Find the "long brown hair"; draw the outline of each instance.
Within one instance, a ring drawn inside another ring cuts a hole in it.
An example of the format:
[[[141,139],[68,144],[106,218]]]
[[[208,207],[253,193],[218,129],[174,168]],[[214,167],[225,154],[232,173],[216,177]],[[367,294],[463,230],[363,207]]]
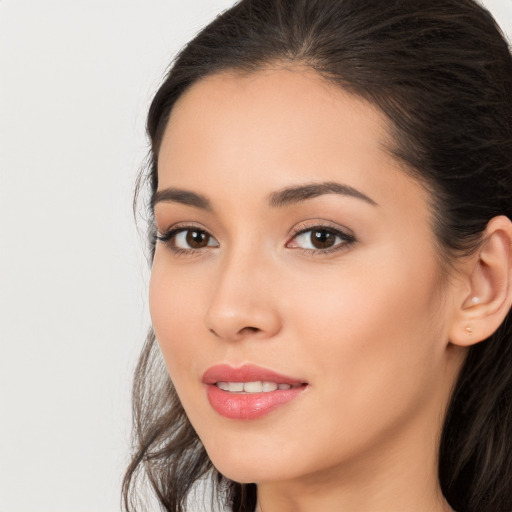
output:
[[[435,231],[440,251],[447,261],[475,248],[489,220],[498,214],[512,218],[512,60],[508,46],[490,13],[472,0],[242,0],[209,24],[179,53],[151,105],[146,126],[151,143],[147,179],[152,195],[158,186],[157,158],[162,137],[174,103],[190,85],[211,74],[227,70],[253,72],[274,61],[305,64],[330,81],[376,105],[388,117],[396,146],[396,157],[406,163],[412,174],[427,184],[432,192]],[[471,348],[454,390],[444,425],[440,448],[439,477],[446,499],[457,512],[512,512],[512,324],[510,314],[491,338]],[[125,510],[136,510],[137,476],[146,476],[165,511],[183,512],[189,491],[200,478],[211,474],[216,494],[235,512],[254,512],[257,487],[229,481],[216,471],[185,414],[161,359],[154,335],[150,332],[138,363],[134,384],[134,454],[122,485]],[[149,242],[154,250],[154,229],[150,221]]]

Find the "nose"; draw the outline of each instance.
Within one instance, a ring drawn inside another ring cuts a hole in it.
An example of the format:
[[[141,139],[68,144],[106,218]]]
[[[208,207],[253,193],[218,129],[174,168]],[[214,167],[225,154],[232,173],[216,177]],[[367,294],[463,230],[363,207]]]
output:
[[[224,340],[235,341],[247,338],[267,339],[276,335],[281,330],[281,321],[278,309],[277,299],[274,293],[275,287],[275,281],[270,264],[266,264],[263,258],[253,254],[232,254],[219,264],[217,277],[205,318],[206,326],[213,335]]]

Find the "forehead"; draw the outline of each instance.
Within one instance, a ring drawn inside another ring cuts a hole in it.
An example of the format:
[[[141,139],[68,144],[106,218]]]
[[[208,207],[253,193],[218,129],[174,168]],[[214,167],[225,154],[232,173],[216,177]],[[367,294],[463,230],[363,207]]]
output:
[[[247,95],[251,96],[254,110],[260,112],[263,107],[272,107],[274,114],[290,114],[287,108],[291,105],[300,106],[300,115],[311,113],[324,115],[337,109],[339,102],[350,99],[351,107],[355,112],[358,108],[368,115],[373,112],[372,121],[382,123],[382,128],[386,127],[384,119],[379,110],[360,97],[347,91],[332,81],[328,80],[311,68],[303,66],[283,66],[277,65],[273,67],[266,67],[250,73],[239,72],[235,70],[222,72],[207,76],[191,85],[176,102],[172,112],[172,117],[178,117],[183,110],[189,111],[194,108],[199,110],[225,107],[229,105],[235,109],[247,107],[245,103]]]
[[[210,76],[192,85],[180,98],[173,109],[161,145],[158,164],[160,188],[175,186],[192,189],[222,185],[224,190],[246,190],[254,192],[265,186],[268,192],[300,182],[331,181],[348,180],[350,186],[361,188],[378,183],[382,191],[402,185],[395,179],[398,174],[403,178],[403,167],[387,149],[392,145],[387,119],[381,111],[363,99],[326,80],[308,68],[280,68],[265,69],[251,74],[225,73]]]

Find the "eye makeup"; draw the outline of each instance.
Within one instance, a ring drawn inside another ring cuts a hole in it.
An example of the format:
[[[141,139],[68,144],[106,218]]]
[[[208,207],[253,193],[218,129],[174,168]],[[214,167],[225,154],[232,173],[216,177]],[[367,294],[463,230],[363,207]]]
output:
[[[302,224],[294,230],[285,245],[288,249],[298,250],[309,255],[329,254],[344,250],[355,243],[356,239],[353,235],[331,225],[314,223],[309,225]],[[201,251],[220,247],[220,243],[207,230],[195,225],[177,225],[163,233],[157,232],[156,240],[168,246],[173,253],[179,255],[194,255]]]

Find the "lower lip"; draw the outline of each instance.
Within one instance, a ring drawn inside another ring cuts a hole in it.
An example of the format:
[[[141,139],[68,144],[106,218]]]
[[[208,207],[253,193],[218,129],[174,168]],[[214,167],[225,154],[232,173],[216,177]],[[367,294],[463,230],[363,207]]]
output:
[[[209,384],[207,387],[207,395],[210,403],[215,411],[219,414],[229,419],[246,420],[251,420],[260,418],[264,416],[280,406],[290,402],[297,397],[305,390],[305,386],[296,387],[286,390],[279,390],[267,392],[255,393],[235,393],[224,391],[219,388],[214,384]]]

